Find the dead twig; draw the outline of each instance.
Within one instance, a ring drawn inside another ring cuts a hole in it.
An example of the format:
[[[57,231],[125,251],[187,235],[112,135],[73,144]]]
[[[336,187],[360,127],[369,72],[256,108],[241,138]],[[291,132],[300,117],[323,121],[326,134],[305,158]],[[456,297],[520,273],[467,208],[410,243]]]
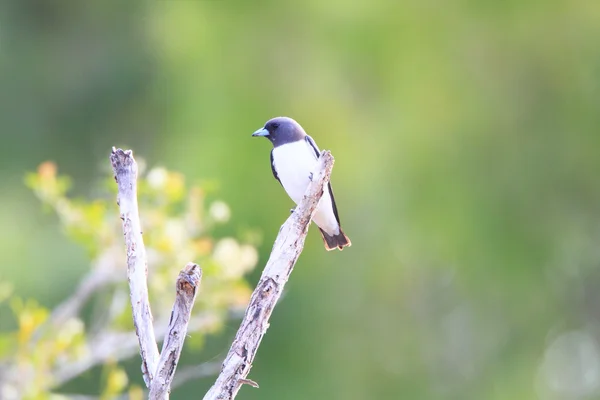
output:
[[[196,295],[201,280],[202,272],[199,266],[193,263],[189,263],[179,274],[176,284],[176,298],[171,315],[167,334],[164,341],[162,350],[155,376],[151,384],[149,399],[156,400],[168,398],[169,391],[187,332],[187,329]]]
[[[147,387],[150,387],[158,362],[159,354],[154,332],[152,320],[153,320],[148,297],[146,254],[142,236],[142,231],[139,216],[137,197],[137,164],[134,159],[131,150],[125,151],[113,148],[110,158],[118,188],[118,198],[117,202],[120,208],[120,212],[127,251],[127,271],[135,330],[139,340],[143,377]]]

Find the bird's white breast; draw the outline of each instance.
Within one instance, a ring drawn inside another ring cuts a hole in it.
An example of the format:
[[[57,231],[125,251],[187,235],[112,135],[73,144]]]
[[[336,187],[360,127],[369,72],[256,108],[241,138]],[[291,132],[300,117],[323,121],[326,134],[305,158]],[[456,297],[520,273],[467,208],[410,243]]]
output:
[[[317,164],[317,158],[309,144],[306,141],[302,140],[275,147],[273,150],[273,163],[279,179],[291,199],[296,203],[300,202],[310,181],[310,176]]]
[[[273,163],[279,179],[286,192],[293,201],[297,204],[301,201],[310,182],[310,176],[314,171],[318,160],[313,148],[304,140],[293,142],[273,148]],[[319,227],[323,229],[331,235],[339,233],[339,225],[333,211],[332,201],[329,192],[326,188],[315,213],[313,220]]]

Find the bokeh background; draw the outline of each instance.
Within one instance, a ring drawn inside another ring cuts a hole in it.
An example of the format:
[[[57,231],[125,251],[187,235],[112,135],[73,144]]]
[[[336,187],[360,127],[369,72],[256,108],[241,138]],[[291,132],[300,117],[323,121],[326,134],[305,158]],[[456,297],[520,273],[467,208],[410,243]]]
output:
[[[249,136],[272,116],[287,115],[298,120],[323,149],[331,149],[336,159],[332,180],[343,224],[354,245],[343,252],[326,253],[314,226],[249,376],[262,388],[243,387],[239,399],[598,399],[600,390],[600,3],[584,0],[466,1],[306,0],[301,2],[200,0],[108,1],[84,2],[22,0],[0,2],[0,278],[15,284],[16,295],[35,298],[49,308],[65,297],[90,265],[84,251],[62,235],[56,217],[45,212],[23,181],[24,174],[49,159],[74,180],[76,195],[92,196],[98,179],[107,175],[109,150],[113,145],[131,148],[148,162],[183,172],[188,179],[217,181],[219,196],[231,206],[232,219],[222,232],[234,236],[246,228],[262,232],[259,267],[247,279],[254,284],[292,204],[270,173],[268,141]],[[209,338],[197,364],[224,355],[239,323],[233,319],[218,337]],[[174,399],[197,399],[214,381],[210,377],[178,387]],[[5,306],[0,319],[4,330],[15,326]],[[131,377],[141,382],[134,359]]]

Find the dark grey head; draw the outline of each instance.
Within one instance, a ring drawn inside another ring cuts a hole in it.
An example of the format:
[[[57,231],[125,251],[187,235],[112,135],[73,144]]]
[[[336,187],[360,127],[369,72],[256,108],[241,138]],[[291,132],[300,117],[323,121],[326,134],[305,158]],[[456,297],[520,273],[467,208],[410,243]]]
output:
[[[265,123],[264,127],[254,132],[251,136],[261,136],[265,137],[271,141],[275,147],[300,140],[304,140],[306,134],[302,127],[294,120],[288,117],[278,117],[269,120]]]

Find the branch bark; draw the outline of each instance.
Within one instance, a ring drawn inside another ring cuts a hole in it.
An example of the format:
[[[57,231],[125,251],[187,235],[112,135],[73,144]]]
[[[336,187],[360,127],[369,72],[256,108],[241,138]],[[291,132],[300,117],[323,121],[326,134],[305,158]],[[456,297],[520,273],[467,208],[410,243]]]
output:
[[[260,343],[269,325],[269,319],[276,304],[302,250],[310,222],[320,199],[329,180],[334,161],[333,157],[329,151],[323,151],[321,155],[312,180],[302,200],[293,213],[282,226],[274,244],[271,254],[256,288],[253,293],[245,313],[243,320],[224,362],[216,382],[205,396],[203,400],[229,400],[234,399],[243,383],[258,387],[256,383],[247,378]]]
[[[202,271],[198,265],[190,262],[179,274],[176,284],[176,299],[173,308],[167,334],[164,341],[162,350],[155,376],[151,384],[149,400],[158,400],[167,399],[169,394],[171,385],[187,332],[187,329],[196,295],[201,279]]]
[[[148,298],[146,254],[142,236],[142,232],[138,209],[137,194],[137,164],[134,159],[131,150],[125,151],[113,148],[110,158],[118,187],[118,197],[117,202],[119,206],[127,251],[127,271],[135,330],[139,340],[140,350],[142,361],[142,371],[145,385],[149,388],[158,364],[159,354],[152,322],[152,315]]]

